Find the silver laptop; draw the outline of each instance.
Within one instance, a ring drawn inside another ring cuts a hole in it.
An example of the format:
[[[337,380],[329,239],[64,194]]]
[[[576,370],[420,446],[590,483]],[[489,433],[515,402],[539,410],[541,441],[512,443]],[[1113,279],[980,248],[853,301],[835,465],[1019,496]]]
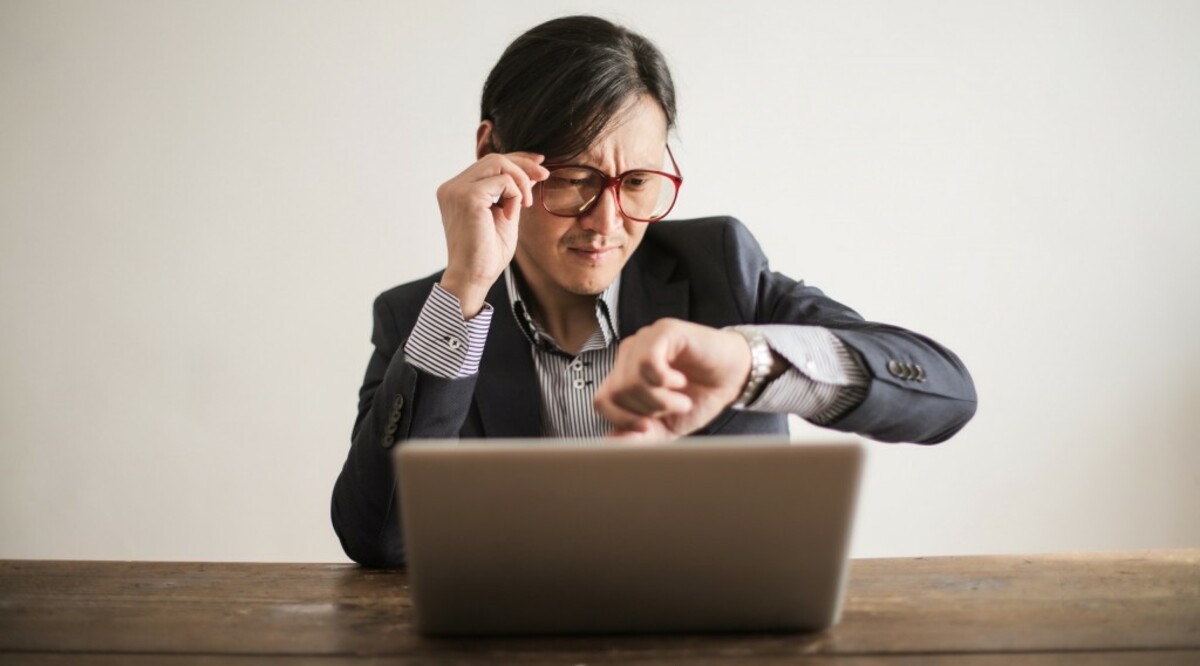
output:
[[[501,440],[411,441],[398,448],[395,460],[416,627],[423,634],[509,634],[819,630],[838,622],[845,583],[851,529],[863,456],[859,443],[793,444],[774,437],[705,437],[647,446],[600,440]]]

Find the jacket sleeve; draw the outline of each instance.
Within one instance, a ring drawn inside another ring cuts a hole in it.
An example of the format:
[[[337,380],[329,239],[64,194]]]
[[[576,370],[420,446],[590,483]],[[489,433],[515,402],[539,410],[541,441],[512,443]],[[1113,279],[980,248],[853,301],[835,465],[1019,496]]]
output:
[[[856,407],[823,426],[887,442],[939,443],[959,431],[974,415],[977,401],[973,381],[964,364],[953,352],[926,336],[896,326],[867,321],[850,308],[829,298],[820,290],[771,270],[758,242],[739,221],[726,226],[724,243],[726,262],[736,290],[755,295],[741,315],[747,323],[787,323],[822,326],[831,332],[856,355],[869,375],[866,396]]]
[[[332,523],[347,556],[361,564],[374,567],[399,567],[405,564],[402,530],[396,505],[397,488],[392,465],[392,450],[399,443],[414,438],[454,438],[458,436],[470,407],[478,374],[456,379],[441,378],[417,368],[407,361],[403,344],[414,323],[396,316],[385,292],[374,303],[373,351],[359,395],[358,413],[352,432],[351,448],[334,487],[331,505]]]

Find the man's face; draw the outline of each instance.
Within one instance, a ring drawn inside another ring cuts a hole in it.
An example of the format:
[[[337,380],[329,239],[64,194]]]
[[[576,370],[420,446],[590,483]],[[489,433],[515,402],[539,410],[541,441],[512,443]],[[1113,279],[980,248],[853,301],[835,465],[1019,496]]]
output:
[[[647,223],[631,220],[621,214],[612,189],[606,187],[599,200],[586,214],[576,217],[559,217],[548,212],[538,203],[521,211],[515,258],[524,277],[536,294],[551,298],[598,294],[611,284],[642,240]],[[616,126],[583,153],[563,161],[594,167],[612,176],[637,168],[661,170],[666,144],[666,118],[658,104],[648,97],[641,97],[615,119]],[[535,188],[535,200],[542,194]]]

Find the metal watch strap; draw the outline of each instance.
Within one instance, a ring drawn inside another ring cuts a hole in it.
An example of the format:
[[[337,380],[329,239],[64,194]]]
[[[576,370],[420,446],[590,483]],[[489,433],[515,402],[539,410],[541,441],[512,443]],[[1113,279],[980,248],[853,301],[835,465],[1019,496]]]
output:
[[[745,337],[749,345],[751,353],[751,367],[749,376],[741,394],[731,406],[734,410],[743,410],[758,395],[771,371],[773,362],[771,350],[763,334],[757,328],[746,326],[735,326],[729,328]]]

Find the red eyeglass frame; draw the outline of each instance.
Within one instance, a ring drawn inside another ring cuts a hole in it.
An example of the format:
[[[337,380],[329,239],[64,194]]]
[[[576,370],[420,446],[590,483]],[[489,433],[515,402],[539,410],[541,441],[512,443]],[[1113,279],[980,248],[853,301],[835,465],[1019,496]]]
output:
[[[683,176],[668,144],[666,149],[676,174],[648,169],[635,169],[624,172],[616,176],[610,176],[597,168],[587,165],[563,163],[542,164],[543,168],[550,170],[565,168],[575,168],[587,170],[596,173],[603,179],[604,183],[601,189],[601,194],[607,189],[612,189],[615,201],[621,214],[635,221],[651,223],[663,220],[673,209],[683,183]],[[632,216],[625,212],[620,199],[620,185],[624,178],[633,173],[651,173],[663,176],[673,181],[675,188],[674,195],[670,204],[666,210],[661,216],[651,219],[645,219]],[[539,187],[539,201],[546,212],[559,217],[577,217],[585,215],[592,210],[602,197],[597,196],[588,204],[577,213],[569,215],[555,213],[548,208],[544,200],[545,188]]]

